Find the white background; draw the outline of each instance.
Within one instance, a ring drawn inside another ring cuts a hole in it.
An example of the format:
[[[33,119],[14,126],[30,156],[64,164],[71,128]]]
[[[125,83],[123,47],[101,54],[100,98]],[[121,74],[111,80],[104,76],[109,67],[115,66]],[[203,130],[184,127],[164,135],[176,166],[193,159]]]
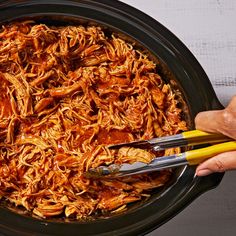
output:
[[[213,85],[218,97],[224,106],[228,103],[232,95],[236,94],[236,0],[124,0],[122,1],[141,10],[154,18],[165,26],[175,34],[192,52],[198,60],[208,75]],[[219,187],[206,193],[193,202],[192,204],[170,221],[158,229],[149,234],[149,236],[180,236],[190,235],[193,236],[236,236],[236,172],[227,172]]]

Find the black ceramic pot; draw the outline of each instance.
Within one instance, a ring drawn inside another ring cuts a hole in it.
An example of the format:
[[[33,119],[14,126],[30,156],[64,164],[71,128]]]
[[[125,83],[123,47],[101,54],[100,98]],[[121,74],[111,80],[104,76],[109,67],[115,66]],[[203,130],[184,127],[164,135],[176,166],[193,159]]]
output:
[[[73,0],[69,1],[63,0],[8,0],[6,1],[0,1],[0,23],[5,23],[14,20],[26,18],[32,18],[45,23],[54,24],[72,24],[76,22],[100,24],[114,31],[119,32],[148,50],[153,56],[158,58],[160,62],[162,70],[159,72],[166,75],[171,78],[182,93],[187,106],[191,127],[195,116],[199,111],[213,109],[219,109],[222,107],[218,101],[213,89],[204,71],[192,54],[174,35],[158,22],[141,12],[123,3],[113,0],[101,0],[97,1],[89,0]],[[118,215],[96,219],[88,222],[76,222],[52,221],[37,219],[26,215],[22,215],[10,210],[3,206],[0,209],[0,232],[4,235],[76,235],[95,235],[99,236],[112,235],[143,235],[158,227],[170,219],[183,209],[202,193],[217,186],[220,182],[223,176],[222,174],[214,174],[210,176],[202,178],[194,177],[195,168],[191,167],[185,167],[176,171],[172,181],[163,189],[154,192],[151,198],[144,202],[133,204],[127,212]]]

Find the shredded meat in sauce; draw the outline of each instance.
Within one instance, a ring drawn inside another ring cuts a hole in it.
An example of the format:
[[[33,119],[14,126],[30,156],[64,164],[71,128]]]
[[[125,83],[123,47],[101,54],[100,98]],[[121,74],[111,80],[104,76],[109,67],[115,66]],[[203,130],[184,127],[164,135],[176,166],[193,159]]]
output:
[[[170,86],[165,84],[157,72],[157,65],[145,55],[114,34],[108,37],[100,27],[90,26],[49,27],[43,24],[37,24],[31,21],[3,25],[0,34],[0,197],[41,217],[51,217],[59,215],[79,219],[85,219],[96,213],[113,212],[126,210],[127,204],[148,197],[151,189],[164,185],[171,176],[171,171],[167,170],[154,173],[114,179],[88,179],[83,175],[89,168],[116,163],[150,162],[157,155],[177,153],[180,149],[174,149],[154,154],[148,151],[131,148],[122,148],[118,150],[108,150],[106,145],[175,134],[186,129],[186,124],[181,117],[181,110],[178,106],[178,101]]]

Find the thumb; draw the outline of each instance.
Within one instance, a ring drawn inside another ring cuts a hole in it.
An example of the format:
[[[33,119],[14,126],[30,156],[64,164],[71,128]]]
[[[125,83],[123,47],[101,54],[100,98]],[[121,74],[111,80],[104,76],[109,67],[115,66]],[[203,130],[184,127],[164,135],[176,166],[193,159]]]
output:
[[[223,172],[227,170],[229,170],[236,169],[236,151],[231,151],[233,152],[228,152],[222,153],[205,161],[198,166],[196,170],[196,175],[199,176],[205,176],[215,172]]]

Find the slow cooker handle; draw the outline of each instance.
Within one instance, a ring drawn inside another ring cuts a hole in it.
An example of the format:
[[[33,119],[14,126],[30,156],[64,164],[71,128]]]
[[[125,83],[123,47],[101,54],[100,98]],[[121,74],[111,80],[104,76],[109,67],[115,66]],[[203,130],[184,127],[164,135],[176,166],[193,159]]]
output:
[[[190,203],[196,198],[202,194],[208,191],[217,187],[220,183],[224,175],[224,173],[213,173],[213,174],[206,176],[202,177],[198,177],[196,176],[193,181],[195,181],[194,182],[191,188],[188,190],[187,197],[186,201],[190,201],[188,202]]]

